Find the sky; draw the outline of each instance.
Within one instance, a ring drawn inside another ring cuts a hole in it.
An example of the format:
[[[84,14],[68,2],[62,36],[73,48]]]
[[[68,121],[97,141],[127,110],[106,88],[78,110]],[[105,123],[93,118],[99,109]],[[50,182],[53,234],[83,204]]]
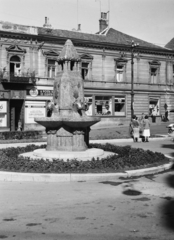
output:
[[[0,21],[6,21],[19,24],[42,27],[47,16],[53,29],[61,29],[72,30],[73,28],[77,28],[77,23],[81,24],[81,28],[82,32],[95,33],[99,30],[99,24],[100,12],[110,12],[109,17],[109,26],[119,31],[143,40],[149,42],[162,46],[166,45],[174,36],[174,0],[0,0]]]

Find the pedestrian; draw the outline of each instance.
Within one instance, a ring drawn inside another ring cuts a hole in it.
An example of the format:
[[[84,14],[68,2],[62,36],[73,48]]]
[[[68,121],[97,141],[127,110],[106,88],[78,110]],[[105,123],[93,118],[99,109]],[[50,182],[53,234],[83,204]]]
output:
[[[143,123],[144,133],[143,134],[146,142],[149,142],[150,132],[150,122],[148,118],[148,115],[146,115],[144,121],[143,119]]]
[[[165,121],[169,121],[168,116],[168,109],[166,109],[165,112]]]
[[[139,127],[139,123],[137,119],[136,115],[133,115],[133,117],[130,124],[130,131],[133,138],[134,142],[138,142],[139,136],[139,129],[140,131]]]
[[[142,116],[140,120],[140,137],[142,140],[142,142],[145,142],[144,131],[144,122],[145,116],[143,112],[142,115]]]

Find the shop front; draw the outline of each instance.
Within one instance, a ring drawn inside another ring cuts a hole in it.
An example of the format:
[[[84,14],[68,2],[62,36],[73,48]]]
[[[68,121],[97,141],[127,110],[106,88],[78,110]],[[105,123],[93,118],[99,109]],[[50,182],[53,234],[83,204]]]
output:
[[[4,90],[0,90],[0,131],[8,131],[9,129],[9,95],[10,97],[9,91]]]
[[[104,95],[100,94],[100,95],[96,93],[97,94],[87,95],[86,93],[85,97],[86,113],[86,114],[92,116],[111,117],[125,117],[126,115],[126,95],[116,95],[118,94],[112,95]]]
[[[47,115],[46,107],[47,107],[48,102],[52,99],[53,95],[53,87],[37,86],[32,87],[34,88],[29,89],[28,88],[26,92],[25,111],[25,130],[44,130],[44,128],[40,125],[35,122],[34,119],[38,117],[46,117]]]

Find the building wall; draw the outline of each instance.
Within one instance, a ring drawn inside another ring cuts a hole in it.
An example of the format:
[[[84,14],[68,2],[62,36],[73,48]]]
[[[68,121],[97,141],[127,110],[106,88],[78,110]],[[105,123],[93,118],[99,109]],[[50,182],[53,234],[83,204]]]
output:
[[[137,54],[134,59],[134,111],[137,116],[140,117],[142,113],[149,114],[149,98],[152,97],[159,99],[160,115],[164,115],[165,111],[164,104],[167,103],[169,110],[174,109],[173,78],[173,66],[174,62],[173,59],[169,59],[165,56],[141,53],[137,57]],[[101,124],[105,124],[109,122],[121,123],[124,121],[130,121],[131,115],[131,63],[130,59],[131,57],[130,52],[124,53],[124,56],[127,60],[125,78],[123,82],[117,82],[116,78],[115,63],[115,58],[121,57],[120,51],[115,51],[91,48],[76,47],[79,54],[86,53],[93,56],[92,65],[92,71],[91,78],[84,81],[85,94],[93,96],[93,104],[95,104],[95,96],[107,96],[112,98],[112,102],[114,105],[115,97],[125,97],[125,116],[118,115],[106,116],[101,116],[102,119]],[[9,70],[9,66],[7,62],[7,52],[6,48],[15,44],[21,48],[26,49],[25,57],[24,72],[31,71],[35,71],[36,75],[36,86],[31,85],[27,86],[18,85],[19,90],[27,91],[32,88],[50,90],[52,88],[54,80],[47,77],[45,68],[46,58],[43,51],[53,50],[60,52],[63,45],[46,43],[39,49],[39,45],[41,42],[37,43],[33,41],[32,43],[28,40],[7,39],[1,38],[0,57],[0,66],[1,70],[5,67],[8,72]],[[151,84],[150,79],[150,73],[149,62],[153,60],[160,61],[160,76],[158,84]],[[25,103],[30,100],[31,102],[40,104],[45,103],[52,98],[51,94],[48,96],[30,96],[26,94],[24,101]],[[25,123],[24,119],[24,130],[38,128],[40,127],[33,123]],[[174,121],[173,114],[169,114],[169,118]],[[4,90],[4,85],[0,83],[0,89]],[[10,84],[6,90],[10,94]],[[10,112],[7,117],[10,118]],[[92,113],[95,113],[94,108]],[[2,97],[0,101],[4,100]],[[113,112],[115,111],[113,106]]]

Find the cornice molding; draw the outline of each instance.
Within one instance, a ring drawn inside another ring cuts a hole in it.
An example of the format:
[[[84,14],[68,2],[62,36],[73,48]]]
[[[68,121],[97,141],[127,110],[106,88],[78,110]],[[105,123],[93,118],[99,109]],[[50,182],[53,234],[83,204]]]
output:
[[[45,35],[34,35],[30,34],[6,32],[0,31],[0,37],[8,38],[21,39],[29,40],[31,39],[36,40],[39,42],[46,41],[44,42],[55,44],[64,44],[67,39],[68,38],[55,36]],[[105,48],[105,50],[112,50],[117,51],[115,50],[129,52],[131,51],[130,46],[123,45],[119,44],[98,42],[94,41],[83,40],[81,39],[71,38],[71,41],[72,39],[74,45],[76,46],[92,48],[101,49]],[[156,55],[166,55],[173,56],[174,58],[174,50],[164,49],[152,49],[147,47],[143,47],[139,46],[137,50],[140,54],[141,53]]]

